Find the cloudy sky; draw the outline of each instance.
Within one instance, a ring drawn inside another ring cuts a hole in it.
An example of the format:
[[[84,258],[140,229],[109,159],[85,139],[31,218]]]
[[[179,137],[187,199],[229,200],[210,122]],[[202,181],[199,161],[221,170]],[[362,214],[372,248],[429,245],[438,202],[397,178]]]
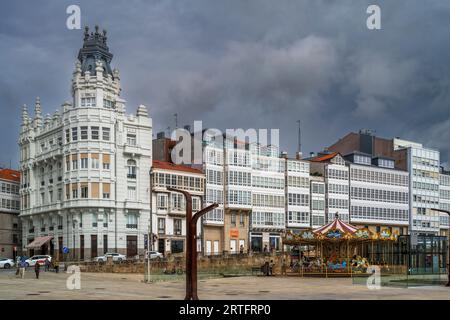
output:
[[[81,8],[81,23],[92,27],[96,24],[108,30],[108,44],[114,56],[112,66],[119,69],[128,112],[134,112],[139,104],[148,105],[153,120],[155,133],[174,125],[173,113],[178,113],[179,125],[190,124],[195,120],[203,120],[204,127],[229,128],[280,128],[281,147],[292,155],[297,145],[297,119],[302,119],[303,153],[321,150],[349,132],[365,128],[373,129],[382,137],[400,137],[417,141],[441,150],[442,161],[448,164],[450,157],[450,2],[439,0],[372,1],[348,0],[238,0],[146,1],[142,0],[104,1],[24,1],[0,1],[0,164],[17,167],[18,155],[17,139],[20,125],[21,105],[27,104],[32,111],[36,95],[41,98],[44,113],[52,113],[66,100],[70,100],[70,82],[76,56],[82,44],[83,31],[66,29],[66,7],[77,3]],[[372,32],[366,28],[367,6],[378,3],[382,11],[382,30]]]

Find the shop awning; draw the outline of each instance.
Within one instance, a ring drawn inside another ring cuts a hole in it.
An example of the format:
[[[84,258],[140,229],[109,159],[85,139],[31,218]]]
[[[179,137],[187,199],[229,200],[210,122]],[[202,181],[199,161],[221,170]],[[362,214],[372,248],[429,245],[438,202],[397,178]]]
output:
[[[38,237],[33,240],[35,241],[33,241],[26,246],[27,249],[34,249],[39,248],[43,245],[50,241],[52,238],[53,240],[53,236],[46,236],[42,237]]]

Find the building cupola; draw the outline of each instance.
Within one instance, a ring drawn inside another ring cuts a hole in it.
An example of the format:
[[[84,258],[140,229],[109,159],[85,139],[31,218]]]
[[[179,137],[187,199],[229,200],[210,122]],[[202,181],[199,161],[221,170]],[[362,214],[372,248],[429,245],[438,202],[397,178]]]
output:
[[[106,78],[109,73],[114,79],[114,74],[111,68],[110,63],[114,55],[110,53],[106,41],[107,41],[106,30],[103,30],[101,34],[99,31],[99,27],[95,25],[95,32],[89,33],[89,27],[85,26],[84,41],[83,46],[80,50],[78,55],[78,59],[81,65],[81,73],[84,75],[88,70],[91,75],[96,75],[96,69],[98,66],[97,61],[101,63],[101,66],[103,70],[103,74]]]

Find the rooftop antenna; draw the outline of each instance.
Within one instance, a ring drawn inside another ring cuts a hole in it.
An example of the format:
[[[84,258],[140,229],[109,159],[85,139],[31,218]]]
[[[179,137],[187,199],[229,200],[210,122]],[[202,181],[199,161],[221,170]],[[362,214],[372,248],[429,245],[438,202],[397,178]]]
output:
[[[175,129],[178,129],[178,114],[176,113],[174,113],[175,123]]]
[[[298,146],[297,153],[300,153],[301,151],[301,121],[299,120],[297,120],[298,126]]]

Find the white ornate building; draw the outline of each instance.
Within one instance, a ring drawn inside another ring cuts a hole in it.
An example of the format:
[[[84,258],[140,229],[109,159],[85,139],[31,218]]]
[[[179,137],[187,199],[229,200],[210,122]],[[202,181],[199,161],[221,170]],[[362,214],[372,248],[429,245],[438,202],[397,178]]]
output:
[[[86,260],[110,250],[132,256],[144,253],[144,236],[147,232],[150,215],[150,171],[152,163],[152,121],[145,106],[139,106],[135,115],[125,113],[125,101],[120,97],[121,89],[119,73],[117,69],[112,70],[110,64],[112,56],[106,43],[106,32],[99,33],[97,25],[94,32],[85,31],[83,47],[80,49],[72,80],[72,102],[66,102],[51,116],[43,117],[40,100],[36,101],[33,120],[24,105],[19,143],[21,154],[21,208],[20,215],[23,227],[23,245],[31,253],[48,253],[61,259]],[[69,255],[61,256],[63,247],[69,248]]]

